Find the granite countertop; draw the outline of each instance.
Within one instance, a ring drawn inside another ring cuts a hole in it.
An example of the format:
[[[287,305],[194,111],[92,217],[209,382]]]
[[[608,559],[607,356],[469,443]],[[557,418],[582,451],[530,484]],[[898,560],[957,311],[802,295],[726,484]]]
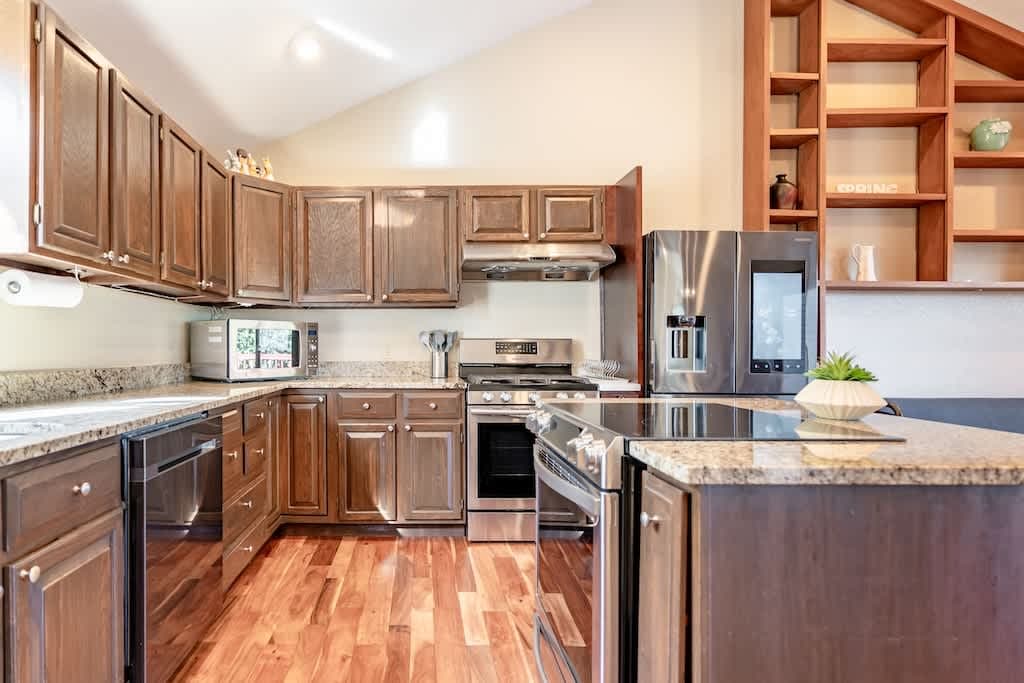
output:
[[[860,423],[887,436],[902,438],[905,442],[835,441],[630,441],[629,454],[665,476],[686,485],[1024,485],[1024,435],[874,413]],[[810,431],[831,421],[818,421],[792,401],[772,399],[715,398],[706,400],[758,411],[783,411],[802,417]],[[843,427],[859,423],[842,422]],[[557,410],[557,401],[548,405]]]
[[[348,377],[319,376],[308,379],[237,383],[189,381],[141,390],[103,394],[77,400],[19,405],[0,409],[0,467],[16,464],[41,456],[179,418],[291,389],[456,389],[465,389],[466,383],[459,379],[435,380],[420,376],[370,376]],[[44,425],[43,430],[20,436],[26,425]]]

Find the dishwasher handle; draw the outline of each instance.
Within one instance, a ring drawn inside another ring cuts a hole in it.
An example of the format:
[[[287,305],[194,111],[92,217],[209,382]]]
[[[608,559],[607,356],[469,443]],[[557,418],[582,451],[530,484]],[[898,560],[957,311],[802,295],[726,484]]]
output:
[[[126,446],[129,457],[131,482],[145,482],[188,461],[194,460],[220,448],[222,444],[222,429],[220,419],[200,417],[156,429],[150,432],[126,439]]]

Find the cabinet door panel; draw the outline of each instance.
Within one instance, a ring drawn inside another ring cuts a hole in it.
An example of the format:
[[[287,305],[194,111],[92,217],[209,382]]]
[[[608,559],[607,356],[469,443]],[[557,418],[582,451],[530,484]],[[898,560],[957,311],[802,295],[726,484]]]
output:
[[[187,287],[197,288],[201,279],[200,246],[200,186],[201,148],[188,134],[164,114],[162,120],[161,174],[162,190],[161,194],[163,259],[161,274],[165,281]]]
[[[408,423],[403,433],[398,466],[399,474],[399,511],[401,521],[432,520],[462,520],[463,482],[462,432],[461,423]]]
[[[159,279],[160,239],[160,111],[153,103],[115,71],[111,71],[112,104],[111,143],[111,185],[110,189],[111,249],[114,253],[116,267],[155,281]]]
[[[602,187],[590,188],[564,188],[540,189],[537,193],[537,220],[538,237],[539,241],[598,241],[604,236],[603,197],[604,192]]]
[[[395,490],[395,462],[396,452],[395,425],[338,423],[337,428],[339,459],[339,519],[343,521],[392,521],[396,519]]]
[[[9,567],[7,571],[8,601],[11,627],[8,635],[11,681],[59,681],[63,683],[87,683],[122,680],[124,643],[123,620],[124,603],[122,511],[118,509],[74,531]],[[29,576],[37,573],[39,577],[33,582]]]
[[[204,291],[229,297],[231,290],[232,246],[232,227],[231,214],[232,208],[230,175],[218,161],[205,151],[202,155],[201,180],[201,241],[202,279],[205,283]]]
[[[302,302],[365,303],[373,300],[373,218],[372,191],[338,189],[334,190],[305,190],[297,195],[297,219],[294,242],[296,283],[296,300]]]
[[[51,10],[40,8],[44,25],[42,101],[43,120],[41,131],[43,154],[40,170],[43,193],[43,228],[39,246],[107,264],[102,255],[109,250],[110,235],[109,222],[109,65],[98,52],[60,20]]]
[[[287,432],[287,454],[281,453],[286,465],[282,468],[284,497],[281,502],[283,514],[322,516],[327,514],[326,457],[325,441],[326,423],[325,396],[285,396],[283,407],[283,427]]]
[[[529,242],[531,233],[530,189],[493,187],[494,188],[466,188],[461,191],[460,214],[460,222],[464,239],[469,242]]]
[[[638,622],[638,680],[653,683],[677,683],[684,680],[686,645],[686,621],[685,617],[686,587],[689,579],[685,550],[689,522],[686,496],[684,492],[647,472],[643,472],[641,509],[648,516],[649,524],[641,527],[640,540]]]
[[[281,397],[275,397],[268,400],[269,416],[267,427],[267,447],[269,451],[269,456],[267,464],[267,485],[268,505],[267,518],[268,526],[273,526],[276,522],[281,513],[281,502],[279,480],[279,476],[281,457]]]
[[[457,301],[460,269],[456,218],[457,212],[456,191],[441,188],[425,190],[382,189],[376,193],[374,217],[376,227],[375,240],[378,246],[377,271],[382,303],[453,303]]]
[[[291,296],[291,244],[289,211],[290,191],[286,185],[254,177],[234,176],[234,269],[235,293],[237,297],[288,301]]]

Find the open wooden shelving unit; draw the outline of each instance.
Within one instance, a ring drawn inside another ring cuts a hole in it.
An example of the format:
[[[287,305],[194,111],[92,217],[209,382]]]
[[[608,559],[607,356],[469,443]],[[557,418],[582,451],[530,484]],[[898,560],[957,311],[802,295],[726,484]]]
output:
[[[853,291],[1024,291],[1024,281],[955,281],[952,272],[956,244],[985,244],[1024,249],[1024,229],[1020,224],[980,230],[954,225],[954,191],[957,185],[956,169],[1024,169],[1024,147],[996,153],[967,151],[955,139],[953,119],[958,103],[1024,103],[1024,33],[951,0],[847,0],[850,4],[904,29],[905,37],[836,37],[827,35],[826,20],[830,0],[745,0],[744,230],[791,230],[818,232],[821,290]],[[828,280],[827,209],[911,209],[916,211],[916,279],[876,282]],[[842,128],[916,128],[917,179],[915,192],[852,194],[831,191],[826,186],[825,144],[830,130]],[[848,108],[829,108],[826,104],[830,63],[916,62],[916,106]],[[795,210],[770,210],[768,189],[773,180],[772,151],[783,149],[797,149],[795,180],[801,199]],[[772,21],[784,17],[796,18],[796,70],[773,70]],[[957,80],[954,70],[957,54],[1003,75],[989,80]],[[773,128],[772,96],[796,97],[794,128]]]

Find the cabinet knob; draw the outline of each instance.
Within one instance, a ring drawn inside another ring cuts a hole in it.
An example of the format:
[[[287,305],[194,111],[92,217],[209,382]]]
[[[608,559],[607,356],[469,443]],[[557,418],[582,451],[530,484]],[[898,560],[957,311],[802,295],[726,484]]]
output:
[[[387,427],[387,431],[390,432],[394,432],[395,430],[395,426],[393,425],[388,425]]]
[[[438,406],[437,405],[435,402],[430,402],[429,404],[428,402],[428,407],[432,410],[436,410]]]
[[[404,430],[408,432],[409,432],[412,430],[412,426],[407,424],[407,425],[404,426]]]
[[[240,289],[236,290],[236,295],[239,296],[243,296],[243,294],[244,290]]]
[[[249,545],[242,548],[243,551],[248,553],[252,553],[254,549],[253,545]]]
[[[251,500],[247,501],[243,501],[240,506],[247,508],[252,509],[255,503]]]
[[[368,402],[364,402],[361,407],[365,410],[369,410],[371,407],[371,406]]]
[[[27,579],[30,583],[35,584],[38,580],[41,574],[41,568],[37,565],[33,565],[29,570],[22,569],[19,573],[20,578]]]
[[[107,251],[103,253],[102,252],[100,260],[104,260],[112,262],[115,258],[115,253],[112,251]]]
[[[389,300],[389,295],[385,294],[383,295],[382,296],[382,300],[386,301]]]
[[[227,453],[227,457],[231,459],[238,459],[239,455],[237,450],[235,450]]]
[[[319,403],[323,403],[325,402],[325,398],[321,396],[322,397],[318,397],[318,401]]]
[[[84,496],[82,497],[88,496],[91,492],[91,484],[86,481],[79,485],[75,485],[72,490],[74,494]]]
[[[257,455],[262,456],[264,455],[265,449],[263,448],[258,448],[260,449],[255,449],[254,453]]]
[[[366,295],[366,301],[372,301],[372,295]]]
[[[123,255],[117,257],[118,262],[122,263],[127,264],[130,262],[130,257],[127,253]]]
[[[658,516],[648,514],[645,510],[640,515],[640,523],[642,527],[647,528],[652,526],[656,529],[662,520]]]

